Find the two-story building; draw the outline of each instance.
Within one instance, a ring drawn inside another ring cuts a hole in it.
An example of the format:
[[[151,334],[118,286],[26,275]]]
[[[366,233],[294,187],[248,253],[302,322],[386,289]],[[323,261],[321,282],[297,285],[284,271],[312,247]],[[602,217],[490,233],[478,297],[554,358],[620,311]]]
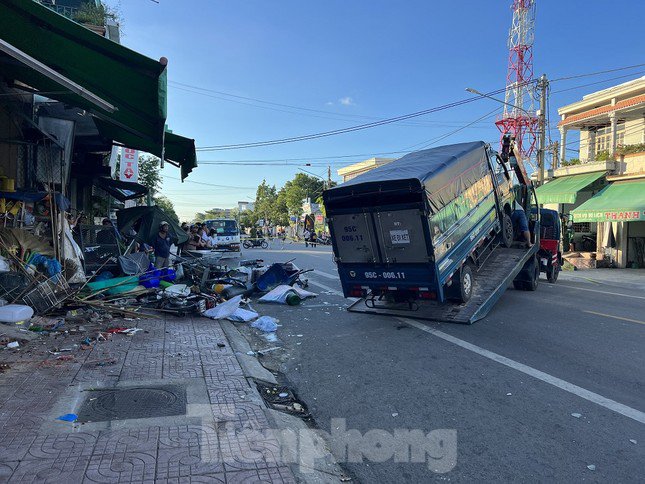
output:
[[[596,238],[596,247],[589,247],[578,242],[575,248],[597,252],[597,259],[608,258],[619,267],[645,267],[645,76],[619,85],[583,96],[581,100],[558,109],[560,120],[558,124],[561,135],[559,166],[553,166],[553,178],[537,190],[538,200],[551,208],[556,208],[573,222],[573,230],[577,233],[590,234]],[[568,156],[577,140],[570,140],[573,131],[579,132],[579,151],[575,157]]]
[[[395,158],[379,158],[375,157],[341,168],[337,170],[338,175],[342,178],[343,182],[350,180],[360,175],[378,167],[391,162],[395,160]]]

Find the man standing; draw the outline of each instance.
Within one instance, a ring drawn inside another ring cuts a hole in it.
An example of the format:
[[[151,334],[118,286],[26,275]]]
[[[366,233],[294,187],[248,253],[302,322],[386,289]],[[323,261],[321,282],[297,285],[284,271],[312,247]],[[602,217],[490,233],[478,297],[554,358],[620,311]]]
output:
[[[170,259],[170,248],[172,244],[172,238],[169,233],[169,224],[166,222],[162,222],[159,227],[159,231],[153,245],[155,256],[155,268],[165,268],[169,267]]]
[[[512,224],[514,229],[514,240],[525,243],[529,249],[532,247],[531,236],[525,211],[521,205],[516,202],[515,205],[515,209],[511,215]]]

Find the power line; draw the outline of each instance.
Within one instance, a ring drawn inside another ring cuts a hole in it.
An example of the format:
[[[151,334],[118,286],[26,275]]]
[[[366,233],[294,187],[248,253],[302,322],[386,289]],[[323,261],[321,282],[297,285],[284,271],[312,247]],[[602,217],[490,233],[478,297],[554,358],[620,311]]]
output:
[[[437,112],[473,102],[484,98],[486,96],[478,96],[468,98],[416,112],[410,113],[395,117],[340,129],[306,135],[248,143],[210,146],[198,148],[198,151],[216,151],[238,149],[267,146],[309,140],[338,135],[393,123]],[[505,91],[505,88],[487,93],[485,94],[489,96],[498,94]],[[526,81],[529,83],[535,81]]]
[[[214,184],[202,182],[199,182],[191,180],[184,180],[185,183],[190,183],[214,187],[219,188],[244,189],[254,189],[257,187],[248,187],[234,186]],[[163,175],[163,178],[167,178],[181,181],[181,179],[179,178],[166,175]]]
[[[637,75],[645,74],[645,71],[641,71],[637,72],[624,75],[593,82],[572,87],[551,92],[555,94],[559,93],[578,89],[607,82]]]
[[[284,104],[253,98],[231,94],[176,82],[170,81],[169,84],[174,88],[182,91],[200,95],[210,98],[231,102],[243,105],[285,113],[307,116],[320,119],[324,119],[340,121],[345,121],[349,118],[354,119],[365,119],[380,120],[384,118],[379,117],[321,110]],[[439,127],[450,127],[459,126],[460,121],[437,121],[428,120],[424,121],[401,123],[399,124],[407,126],[426,127],[434,126]],[[296,112],[283,109],[278,109],[270,106],[278,106],[291,109],[305,111],[303,112]],[[269,106],[263,106],[251,103],[256,102],[268,104]],[[309,113],[318,113],[332,115],[330,116],[322,116]],[[237,99],[248,100],[253,102],[248,102],[238,101]],[[236,99],[232,99],[223,96],[230,96]],[[221,95],[213,95],[208,93],[216,93]]]
[[[550,82],[554,82],[567,80],[576,79],[584,77],[589,77],[602,74],[632,69],[639,68],[645,66],[645,64],[635,64],[637,65],[627,66],[606,70],[599,71],[588,73],[557,78],[550,81]]]

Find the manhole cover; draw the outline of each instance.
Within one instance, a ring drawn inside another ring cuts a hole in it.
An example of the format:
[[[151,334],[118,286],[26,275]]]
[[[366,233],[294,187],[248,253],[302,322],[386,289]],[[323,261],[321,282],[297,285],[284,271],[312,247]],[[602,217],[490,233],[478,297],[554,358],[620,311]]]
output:
[[[109,389],[89,391],[78,413],[78,422],[92,422],[173,416],[186,414],[186,391],[184,387],[179,385],[166,385],[164,386]]]

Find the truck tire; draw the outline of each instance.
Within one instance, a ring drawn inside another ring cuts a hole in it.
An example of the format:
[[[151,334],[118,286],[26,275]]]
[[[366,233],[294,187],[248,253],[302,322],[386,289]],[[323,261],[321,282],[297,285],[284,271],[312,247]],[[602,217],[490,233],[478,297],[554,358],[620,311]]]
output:
[[[536,260],[534,264],[533,275],[532,273],[533,276],[530,282],[525,283],[526,287],[525,286],[525,290],[529,291],[533,291],[537,290],[539,282],[540,269],[539,265]]]
[[[474,280],[472,270],[469,264],[465,263],[459,271],[459,279],[453,282],[451,289],[450,299],[459,303],[465,303],[469,301],[472,295]]]
[[[508,215],[505,211],[502,216],[500,239],[503,246],[507,248],[511,248],[513,241],[513,229],[512,220],[509,214]]]

